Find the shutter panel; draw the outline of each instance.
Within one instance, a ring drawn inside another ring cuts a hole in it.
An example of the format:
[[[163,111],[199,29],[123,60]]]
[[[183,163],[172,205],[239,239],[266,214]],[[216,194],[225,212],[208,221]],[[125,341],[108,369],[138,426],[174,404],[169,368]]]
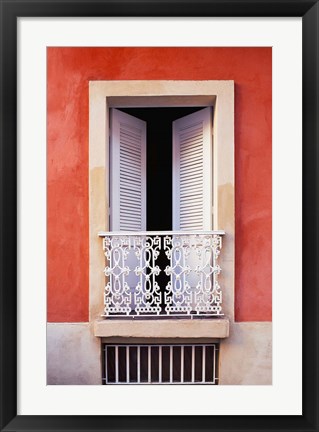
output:
[[[204,109],[179,119],[173,122],[173,230],[212,230],[212,155],[212,112],[210,107]]]
[[[114,231],[142,231],[146,230],[146,122],[115,109],[111,109],[111,143],[110,166],[111,176],[110,199],[111,203],[110,218],[110,229]]]

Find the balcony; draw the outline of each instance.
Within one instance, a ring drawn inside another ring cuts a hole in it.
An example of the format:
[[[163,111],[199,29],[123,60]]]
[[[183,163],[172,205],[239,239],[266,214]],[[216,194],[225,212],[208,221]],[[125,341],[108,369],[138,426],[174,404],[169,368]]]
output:
[[[104,295],[104,317],[134,318],[139,317],[187,317],[222,316],[222,290],[218,282],[218,276],[221,270],[218,264],[218,258],[221,250],[223,231],[154,231],[136,232],[100,232],[99,236],[103,238],[103,249],[107,262],[104,271],[106,278],[106,283]]]
[[[218,277],[221,271],[218,260],[222,246],[223,231],[147,231],[143,232],[100,232],[99,236],[103,238],[103,249],[106,259],[106,266],[104,270],[106,281],[104,296],[104,317],[113,318],[162,318],[177,317],[190,318],[223,317],[222,302],[222,289],[219,284]]]

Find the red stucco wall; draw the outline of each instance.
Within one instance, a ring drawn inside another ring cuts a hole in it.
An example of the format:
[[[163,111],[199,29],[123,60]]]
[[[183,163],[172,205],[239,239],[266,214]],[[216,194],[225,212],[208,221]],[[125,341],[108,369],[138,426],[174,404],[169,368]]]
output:
[[[271,321],[271,114],[272,103],[271,96],[271,48],[47,48],[48,82],[48,140],[47,144],[48,184],[47,220],[48,224],[48,321],[55,322],[88,321],[88,143],[88,80],[235,80],[235,120],[236,244],[236,274],[235,279],[236,321]]]

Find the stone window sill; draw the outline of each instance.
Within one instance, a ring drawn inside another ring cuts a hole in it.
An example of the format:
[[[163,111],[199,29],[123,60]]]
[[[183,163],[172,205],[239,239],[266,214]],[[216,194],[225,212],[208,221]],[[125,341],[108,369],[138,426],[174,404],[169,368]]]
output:
[[[94,336],[105,338],[111,337],[128,338],[150,338],[154,339],[159,338],[187,338],[204,339],[227,338],[229,335],[229,320],[225,318],[197,319],[151,319],[130,320],[126,319],[99,319],[94,322]]]

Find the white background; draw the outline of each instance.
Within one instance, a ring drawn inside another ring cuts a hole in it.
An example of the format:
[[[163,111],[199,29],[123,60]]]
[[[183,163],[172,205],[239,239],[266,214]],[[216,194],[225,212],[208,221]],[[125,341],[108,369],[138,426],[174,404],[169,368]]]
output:
[[[18,25],[18,216],[18,414],[102,415],[119,414],[301,414],[301,183],[301,103],[302,29],[301,18],[259,18],[255,19],[223,18],[144,18],[42,19],[20,18]],[[46,46],[273,46],[273,315],[274,329],[273,386],[46,386]]]

